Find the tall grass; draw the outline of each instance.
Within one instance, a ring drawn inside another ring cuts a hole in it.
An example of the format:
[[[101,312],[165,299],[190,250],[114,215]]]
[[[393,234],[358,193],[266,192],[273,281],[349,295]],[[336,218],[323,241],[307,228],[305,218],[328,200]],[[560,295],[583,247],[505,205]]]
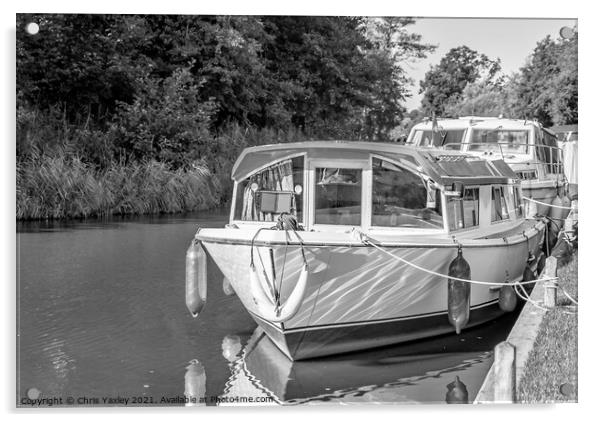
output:
[[[76,157],[68,154],[47,155],[35,155],[26,160],[17,163],[17,192],[16,215],[19,220],[35,219],[83,218],[116,215],[172,213],[209,209],[218,205],[221,187],[215,177],[212,177],[206,163],[202,161],[198,161],[187,168],[171,170],[163,163],[151,160],[143,163],[134,162],[127,164],[112,162],[107,168],[100,170]]]
[[[22,129],[22,142],[18,143],[17,166],[17,219],[22,220],[96,217],[114,215],[173,213],[204,210],[224,204],[230,199],[232,184],[230,176],[233,164],[244,148],[257,145],[303,141],[308,140],[312,136],[293,128],[282,130],[268,128],[260,129],[232,124],[217,132],[197,140],[203,146],[194,160],[194,156],[185,164],[174,169],[174,165],[152,158],[134,159],[127,151],[111,150],[112,141],[109,133],[72,128],[52,131],[47,123],[39,124],[34,118],[28,130]]]

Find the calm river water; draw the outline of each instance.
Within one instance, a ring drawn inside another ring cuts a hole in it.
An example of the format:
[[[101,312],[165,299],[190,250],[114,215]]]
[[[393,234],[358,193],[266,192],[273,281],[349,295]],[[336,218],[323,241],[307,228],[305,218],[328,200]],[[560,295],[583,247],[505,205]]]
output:
[[[208,305],[196,320],[189,316],[184,300],[185,252],[198,226],[221,227],[227,222],[226,211],[181,216],[65,223],[31,223],[18,225],[17,388],[19,406],[31,406],[31,398],[62,399],[63,405],[69,405],[69,399],[80,405],[124,405],[141,404],[182,405],[185,395],[206,397],[209,405],[214,405],[218,396],[223,404],[241,402],[241,397],[265,397],[280,403],[369,402],[445,402],[447,387],[457,376],[467,386],[469,400],[473,399],[491,364],[493,347],[507,336],[517,313],[510,314],[490,324],[454,335],[366,352],[303,362],[290,362],[261,333],[235,296],[226,296],[222,290],[222,275],[213,263],[209,264]],[[109,403],[109,399],[123,399],[121,403]]]

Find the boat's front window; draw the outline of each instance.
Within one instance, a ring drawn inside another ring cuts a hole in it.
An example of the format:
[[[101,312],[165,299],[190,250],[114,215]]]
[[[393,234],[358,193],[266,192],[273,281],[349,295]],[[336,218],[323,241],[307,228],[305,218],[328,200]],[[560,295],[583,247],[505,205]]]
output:
[[[427,130],[416,130],[410,142],[411,143],[417,146],[429,146],[438,147],[450,144],[450,149],[459,149],[464,137],[465,129],[449,129],[447,130],[441,129],[437,131]]]
[[[450,197],[447,201],[447,212],[449,225],[449,229],[453,231],[472,227],[479,225],[479,188],[465,188],[463,198],[456,198]]]
[[[314,223],[319,224],[342,225],[361,225],[361,201],[362,179],[362,169],[356,169],[332,167],[330,168],[315,168],[315,212]]]
[[[523,213],[523,209],[519,187],[516,187],[512,186],[509,188],[510,192],[510,196],[511,200],[513,203],[513,207],[515,211],[516,216],[518,217],[522,217]]]
[[[491,194],[492,198],[491,217],[491,222],[509,219],[508,209],[505,197],[505,188],[499,187],[492,187],[492,191]]]
[[[500,148],[505,153],[509,153],[526,154],[528,150],[528,146],[529,130],[514,130],[492,129],[473,129],[469,149],[472,151],[488,151],[499,152]]]
[[[303,175],[304,167],[304,157],[296,157],[291,159],[287,159],[266,168],[254,174],[248,178],[238,183],[236,195],[236,205],[234,219],[246,221],[275,221],[281,212],[289,212],[302,222],[304,179]]]
[[[383,160],[374,158],[372,166],[372,226],[415,228],[443,228],[439,192],[435,190],[430,195],[425,181],[416,174]]]

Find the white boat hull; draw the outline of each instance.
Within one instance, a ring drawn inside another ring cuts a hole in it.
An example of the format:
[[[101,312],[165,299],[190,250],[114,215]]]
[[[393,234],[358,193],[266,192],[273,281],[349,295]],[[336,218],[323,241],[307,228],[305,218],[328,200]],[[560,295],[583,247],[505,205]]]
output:
[[[530,198],[549,205],[537,204],[531,203],[525,200],[525,206],[528,210],[531,207],[536,207],[536,213],[542,216],[546,216],[549,214],[551,207],[549,206],[559,193],[559,189],[563,189],[562,187],[558,188],[558,183],[554,180],[545,180],[541,181],[535,180],[532,181],[529,180],[521,182],[522,193],[525,198]]]
[[[299,232],[304,244],[309,270],[308,284],[298,312],[290,319],[282,323],[274,323],[260,316],[264,314],[251,293],[250,282],[251,240],[256,231],[236,229],[202,229],[196,235],[223,273],[248,311],[279,348],[292,359],[302,359],[387,345],[451,332],[455,329],[447,322],[447,279],[429,274],[404,264],[374,247],[363,244],[345,233],[330,234],[330,241],[326,242],[320,233]],[[464,257],[471,266],[472,279],[499,282],[521,280],[529,252],[537,256],[543,232],[543,225],[537,229],[530,229],[505,238],[462,241]],[[254,261],[261,274],[263,268],[280,293],[282,302],[286,301],[297,283],[303,264],[300,245],[295,240],[286,245],[285,232],[272,230],[260,233],[255,246]],[[382,242],[384,249],[417,265],[447,275],[449,263],[457,256],[457,246],[451,239],[415,240],[404,238],[404,243]],[[498,291],[487,286],[472,284],[470,298],[471,312],[469,327],[495,318],[502,313],[498,305]]]

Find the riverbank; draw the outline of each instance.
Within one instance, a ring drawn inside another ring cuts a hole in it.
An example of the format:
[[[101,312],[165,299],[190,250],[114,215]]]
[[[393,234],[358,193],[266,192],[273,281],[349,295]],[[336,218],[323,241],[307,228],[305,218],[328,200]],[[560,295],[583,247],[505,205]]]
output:
[[[565,307],[573,304],[559,290],[558,299],[558,307],[547,311],[544,316],[532,350],[528,357],[523,378],[518,387],[517,396],[518,402],[564,402],[577,400],[577,343],[578,317],[576,313],[572,314]],[[576,253],[571,261],[565,266],[558,269],[559,284],[573,298],[578,301],[578,258]]]
[[[64,155],[43,155],[26,161],[18,162],[16,170],[16,220],[33,220],[102,217],[114,215],[132,215],[178,213],[207,210],[219,205],[222,194],[222,183],[218,177],[213,176],[205,163],[201,161],[192,164],[185,168],[171,169],[164,163],[152,160],[142,163],[135,162],[124,164],[114,162],[104,169],[98,169],[74,156]]]

